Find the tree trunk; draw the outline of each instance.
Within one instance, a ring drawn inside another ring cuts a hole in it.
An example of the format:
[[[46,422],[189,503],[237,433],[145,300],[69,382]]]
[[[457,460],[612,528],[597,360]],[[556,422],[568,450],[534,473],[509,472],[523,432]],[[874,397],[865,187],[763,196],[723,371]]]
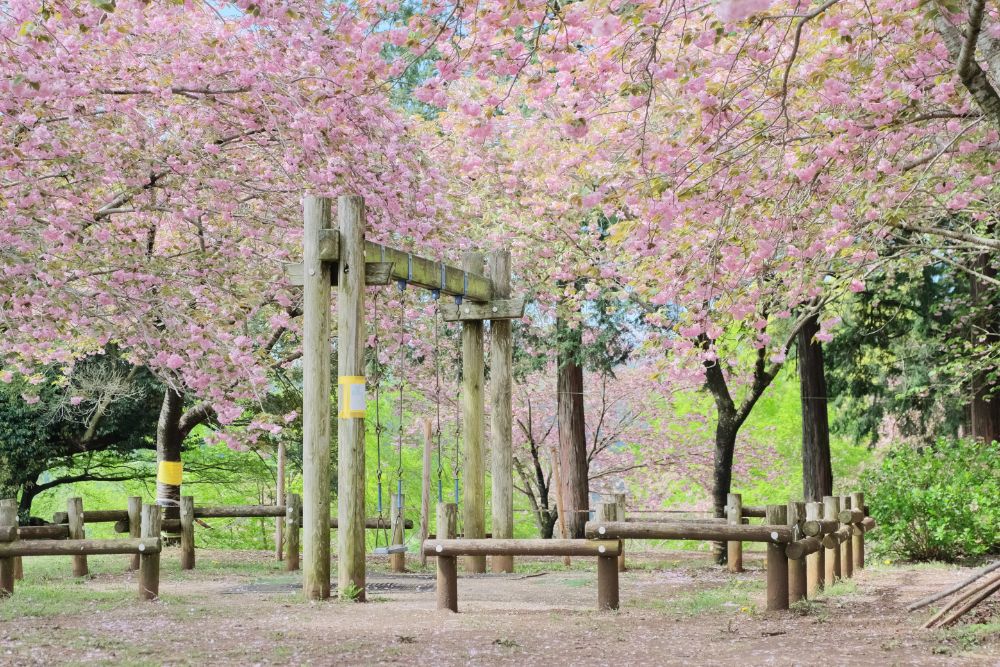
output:
[[[996,380],[991,380],[988,371],[979,371],[974,375],[971,389],[972,397],[970,405],[970,431],[973,438],[988,442],[1000,439],[1000,387]],[[994,296],[997,291],[973,275],[970,279],[971,300],[976,311],[976,325],[971,335],[974,349],[982,349],[990,345],[996,345],[1000,336],[1000,314],[995,304]],[[977,271],[992,278],[996,277],[997,271],[992,268],[989,255],[979,255],[976,264]]]
[[[181,492],[180,476],[182,435],[181,437],[180,421],[183,410],[183,395],[170,388],[166,388],[157,426],[157,457],[158,467],[156,504],[162,507],[165,519],[179,519],[179,508]]]
[[[714,516],[718,518],[725,518],[728,495],[731,491],[732,477],[732,469],[738,426],[736,422],[735,414],[724,414],[720,411],[716,427],[713,475],[713,502]],[[727,556],[726,542],[712,542],[712,550],[715,561],[719,564],[726,564]]]
[[[563,334],[559,338],[557,381],[557,405],[559,446],[562,492],[568,538],[583,538],[589,503],[589,483],[583,390],[583,369],[578,358],[581,341],[581,332],[579,328],[570,329],[563,320],[558,320],[556,329]]]
[[[804,500],[819,502],[824,496],[832,494],[833,483],[830,448],[827,397],[822,344],[813,337],[819,330],[818,314],[806,322],[797,334],[802,420],[802,463]]]

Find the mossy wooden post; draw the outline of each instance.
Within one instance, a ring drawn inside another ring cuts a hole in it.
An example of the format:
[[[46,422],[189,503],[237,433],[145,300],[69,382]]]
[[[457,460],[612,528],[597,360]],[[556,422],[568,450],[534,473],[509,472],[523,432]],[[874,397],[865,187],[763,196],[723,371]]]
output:
[[[400,545],[404,543],[404,524],[403,509],[405,502],[403,497],[396,493],[391,493],[391,516],[390,529],[391,539],[390,543],[393,545]],[[405,564],[405,553],[390,553],[390,563],[391,571],[395,573],[401,573],[406,571]]]
[[[131,539],[137,539],[141,537],[142,503],[142,498],[137,496],[130,496],[128,499],[128,507],[127,511],[128,515],[128,534]],[[139,569],[140,556],[137,554],[130,556],[129,570],[135,571]]]
[[[485,528],[484,391],[484,338],[482,321],[463,321],[462,326],[462,416],[464,452],[465,484],[463,498],[463,519],[464,537],[468,539],[485,538]],[[468,252],[463,257],[463,269],[471,274],[482,275],[484,270],[484,261],[481,252]],[[481,555],[464,557],[465,569],[471,573],[484,573],[486,569],[486,557]]]
[[[67,539],[74,540],[80,540],[85,539],[84,519],[82,498],[78,497],[72,497],[67,499],[67,511],[69,534]],[[86,555],[76,555],[72,557],[72,568],[73,576],[78,577],[88,576],[89,570]]]
[[[286,555],[285,562],[287,571],[298,571],[300,566],[300,529],[302,504],[301,497],[297,494],[289,493],[286,497],[286,512],[285,521],[286,525],[285,538]]]
[[[787,610],[789,606],[789,566],[784,544],[769,542],[767,546],[766,559],[766,607],[767,611]],[[786,505],[767,505],[765,513],[765,524],[771,526],[786,525],[788,521],[788,509]]]
[[[512,325],[510,320],[491,320],[490,329],[491,348],[490,353],[491,453],[492,507],[492,534],[494,539],[513,539],[513,462],[512,443],[513,429],[512,406]],[[511,295],[511,266],[509,249],[500,249],[489,254],[489,277],[493,283],[493,299],[508,299]],[[492,571],[498,573],[513,573],[513,557],[508,555],[494,555],[490,558]]]
[[[180,517],[181,541],[180,568],[183,570],[195,570],[194,516],[194,500],[193,496],[182,496],[180,500]]]
[[[615,493],[610,495],[618,508],[617,511],[618,520],[623,522],[627,521],[626,516],[626,493]],[[624,550],[624,545],[623,543],[618,559],[618,572],[624,572],[627,570],[626,566]]]
[[[303,591],[307,599],[327,599],[330,594],[330,482],[330,331],[331,265],[320,260],[323,231],[331,227],[331,206],[330,199],[308,196],[304,200],[303,268],[304,274],[303,331],[303,498],[304,558]],[[341,445],[342,464],[349,446]],[[338,303],[338,310],[351,310],[347,304]],[[345,490],[341,485],[342,497]]]
[[[864,568],[865,552],[865,544],[864,529],[859,526],[852,527],[853,539],[853,564],[854,570],[860,570]],[[861,510],[863,515],[865,506],[864,501],[864,494],[861,492],[856,492],[851,494],[852,507]]]
[[[807,598],[807,566],[805,557],[797,559],[789,560],[789,601],[793,603]],[[788,525],[793,527],[795,538],[797,540],[802,538],[801,525],[805,518],[806,507],[804,502],[790,501],[787,508],[788,516]]]
[[[854,527],[848,524],[849,529],[847,539],[840,544],[840,555],[842,574],[843,578],[852,578],[853,574],[853,540],[852,535]],[[841,510],[851,509],[851,498],[848,494],[840,498]]]
[[[829,588],[841,578],[840,552],[839,548],[825,549],[824,555],[825,559],[824,578],[824,587]],[[839,502],[839,498],[834,496],[824,496],[823,501],[823,520],[836,521],[840,510]]]
[[[815,598],[823,588],[824,566],[824,550],[820,549],[814,553],[806,556],[807,580],[807,597],[811,598]],[[810,521],[815,520],[819,521],[822,517],[822,503],[818,502],[810,502],[806,504],[806,519]]]
[[[24,576],[23,573],[23,559],[19,556],[13,557],[13,576],[15,581],[22,580]],[[14,508],[15,518],[14,523],[15,527],[18,523],[17,518],[17,503],[16,499],[13,498],[9,499],[0,499],[0,507],[9,506]]]
[[[15,557],[8,558],[0,558],[0,597],[6,597],[12,595],[14,591],[15,579]],[[0,530],[7,530],[18,525],[17,508],[13,502],[3,502],[0,506]],[[16,531],[13,538],[16,540]]]
[[[743,572],[742,541],[729,541],[727,544],[727,551],[728,571],[732,573],[738,573]],[[741,525],[742,521],[742,498],[740,493],[729,493],[727,497],[727,522],[732,525]]]
[[[338,217],[340,233],[340,255],[337,284],[338,340],[338,381],[340,389],[338,431],[338,588],[340,597],[364,602],[366,581],[365,556],[365,494],[366,490],[365,467],[365,430],[364,359],[366,334],[364,308],[365,278],[365,242],[366,216],[364,200],[359,196],[352,195],[338,197]],[[329,521],[327,504],[324,516],[314,520],[324,524],[328,546]],[[329,549],[324,554],[328,565]]]
[[[154,553],[141,553],[139,568],[139,593],[140,599],[153,600],[158,597],[159,576],[160,568],[160,552]],[[156,505],[146,505],[142,507],[140,537],[145,538],[159,538],[161,531],[161,520],[160,507]]]

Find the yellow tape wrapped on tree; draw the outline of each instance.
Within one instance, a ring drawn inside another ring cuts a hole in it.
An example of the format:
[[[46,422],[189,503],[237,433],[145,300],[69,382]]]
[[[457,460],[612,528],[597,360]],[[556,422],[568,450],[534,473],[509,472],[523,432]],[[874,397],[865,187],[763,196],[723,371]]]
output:
[[[183,464],[179,461],[159,461],[157,480],[164,484],[179,486],[182,484],[182,478]]]

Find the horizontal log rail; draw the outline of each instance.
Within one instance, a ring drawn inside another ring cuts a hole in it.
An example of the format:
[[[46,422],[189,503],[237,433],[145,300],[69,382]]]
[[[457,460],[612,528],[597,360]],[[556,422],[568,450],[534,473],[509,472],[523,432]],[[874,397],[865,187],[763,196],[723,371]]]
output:
[[[859,524],[865,517],[864,512],[860,509],[847,509],[841,511],[838,516],[838,520],[843,524]]]
[[[661,522],[587,522],[585,526],[585,536],[589,538],[634,539],[659,539],[760,542],[771,543],[788,543],[793,541],[793,527],[785,525],[737,525],[688,522],[674,520]]]
[[[789,559],[796,560],[803,558],[808,555],[817,552],[823,548],[822,538],[811,536],[789,543],[786,547],[786,555]]]
[[[828,549],[832,549],[837,547],[844,542],[848,540],[851,534],[851,527],[848,525],[844,525],[835,532],[824,535],[822,539],[823,546]]]
[[[0,544],[0,558],[48,556],[143,554],[157,554],[162,550],[161,540],[157,538],[141,538],[139,539],[117,540],[26,540]]]
[[[422,544],[423,551],[429,556],[481,556],[498,555],[521,556],[617,556],[621,553],[621,540],[553,539],[457,539],[455,540],[427,540]]]
[[[834,532],[840,528],[839,522],[834,520],[809,520],[802,524],[803,533],[807,536],[812,537],[819,537]]]
[[[62,540],[69,539],[70,532],[69,526],[65,524],[59,525],[29,526],[22,526],[17,529],[18,539],[25,540]]]

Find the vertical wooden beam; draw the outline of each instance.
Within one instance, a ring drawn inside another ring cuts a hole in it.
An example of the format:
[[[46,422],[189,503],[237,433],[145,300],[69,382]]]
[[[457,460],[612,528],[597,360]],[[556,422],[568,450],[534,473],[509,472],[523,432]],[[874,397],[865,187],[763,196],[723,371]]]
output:
[[[193,570],[195,566],[194,518],[194,500],[193,496],[182,496],[180,502],[181,553],[180,558],[180,566],[182,570]]]
[[[284,440],[279,439],[277,447],[277,461],[275,503],[277,505],[284,501],[286,496],[286,449]],[[281,516],[275,519],[275,553],[276,559],[280,562],[283,558],[284,526],[284,520]]]
[[[789,606],[789,573],[788,560],[785,554],[785,548],[784,544],[768,543],[766,557],[766,607],[767,611],[787,610]],[[767,505],[765,513],[765,525],[786,525],[788,520],[787,505]]]
[[[439,502],[436,508],[436,535],[437,539],[455,539],[457,534],[457,504],[451,503]]]
[[[810,598],[815,598],[823,588],[824,566],[824,550],[822,548],[806,557],[807,575],[807,596]],[[806,520],[810,521],[822,519],[822,503],[818,502],[810,502],[806,504]]]
[[[853,540],[853,564],[854,570],[860,570],[864,568],[865,552],[865,539],[863,529],[859,526],[852,526]],[[864,511],[865,506],[864,501],[864,494],[861,492],[856,492],[851,494],[852,507]]]
[[[67,499],[67,506],[68,526],[69,530],[68,539],[75,540],[80,540],[85,539],[84,519],[83,512],[82,498],[78,497],[72,497]],[[78,555],[72,557],[72,566],[73,576],[77,577],[88,576],[89,570],[86,555]]]
[[[795,602],[807,598],[807,566],[805,557],[788,561],[789,571],[789,602]],[[801,526],[805,519],[805,502],[790,501],[787,508],[788,518],[788,525],[793,527],[793,531],[796,539],[801,539],[804,535],[801,530]]]
[[[404,526],[403,507],[404,503],[398,493],[391,493],[391,539],[390,543],[393,545],[400,545],[404,543]],[[391,571],[395,573],[400,573],[405,572],[405,553],[390,553],[390,563]]]
[[[420,520],[418,536],[418,542],[422,545],[429,533],[431,490],[430,486],[433,443],[433,425],[430,418],[425,418],[422,423],[423,429],[423,450],[421,488],[421,503]],[[426,567],[427,557],[421,547],[420,559],[422,567]]]
[[[614,493],[612,496],[613,500],[617,507],[617,512],[618,520],[623,522],[627,521],[626,516],[626,493]],[[624,548],[624,544],[623,542],[618,559],[618,568],[619,572],[624,572],[627,570],[626,566]]]
[[[139,598],[145,600],[155,600],[158,596],[160,564],[160,552],[148,554],[144,553],[140,554],[139,577]],[[141,530],[141,538],[161,538],[161,520],[160,507],[156,505],[146,505],[142,507]]]
[[[458,612],[457,599],[457,558],[453,556],[437,556],[437,609]]]
[[[13,594],[15,582],[14,563],[15,559],[13,558],[0,558],[0,598],[6,597]],[[0,504],[0,529],[6,529],[10,527],[18,525],[17,510],[16,506],[13,502]]]
[[[729,541],[727,544],[727,551],[728,571],[732,573],[739,573],[743,571],[742,541]],[[733,525],[741,525],[742,519],[742,498],[740,493],[729,493],[727,497],[727,523]]]
[[[840,551],[838,547],[831,549],[825,549],[824,587],[828,588],[841,578]],[[824,496],[823,501],[823,519],[828,520],[837,521],[840,508],[839,503],[839,498],[834,496]]]
[[[130,496],[128,499],[128,533],[130,538],[136,539],[141,537],[142,505],[142,498],[138,496]],[[135,571],[139,569],[140,556],[137,554],[130,556],[129,570]]]
[[[484,449],[484,338],[482,321],[467,321],[462,323],[462,393],[465,482],[463,498],[463,525],[465,538],[485,538],[485,472]],[[483,275],[484,261],[481,252],[468,252],[463,258],[463,269],[471,274]],[[464,556],[465,569],[472,573],[484,573],[486,569],[486,556]]]
[[[331,227],[330,199],[308,196],[304,199],[303,269],[304,291],[303,314],[303,536],[304,548],[303,592],[308,599],[327,599],[330,594],[330,482],[330,327],[331,267],[319,260],[321,231]]]
[[[338,328],[338,374],[341,391],[339,403],[338,436],[338,588],[341,597],[364,601],[366,581],[365,556],[365,450],[364,359],[366,332],[364,315],[366,214],[364,200],[359,196],[352,195],[338,197],[338,217],[340,233],[340,254],[337,296]],[[327,507],[323,520],[329,533],[329,520]]]
[[[492,505],[492,534],[495,539],[513,539],[513,522],[512,385],[512,324],[510,320],[492,320],[490,325],[491,339],[490,361],[491,445]],[[502,249],[491,252],[489,258],[489,276],[493,284],[493,299],[508,299],[511,294],[511,257],[509,249]],[[512,556],[495,555],[491,557],[492,572],[500,573],[514,572]]]
[[[842,574],[844,578],[852,578],[853,574],[853,527],[848,533],[848,538],[840,544],[841,562]],[[841,505],[840,510],[851,509],[851,498],[848,494],[840,498]]]
[[[22,557],[18,556],[13,558],[13,577],[15,581],[23,580],[23,561]],[[14,520],[13,525],[18,525],[17,508],[18,507],[16,498],[11,498],[9,499],[0,499],[0,507],[8,506],[14,508]]]
[[[302,500],[298,494],[289,493],[286,497],[286,537],[285,544],[287,552],[285,560],[287,571],[298,571],[300,559],[299,553],[300,549],[300,523],[302,519]]]
[[[616,610],[620,607],[619,580],[617,557],[613,556],[599,555],[597,565],[598,610]]]

